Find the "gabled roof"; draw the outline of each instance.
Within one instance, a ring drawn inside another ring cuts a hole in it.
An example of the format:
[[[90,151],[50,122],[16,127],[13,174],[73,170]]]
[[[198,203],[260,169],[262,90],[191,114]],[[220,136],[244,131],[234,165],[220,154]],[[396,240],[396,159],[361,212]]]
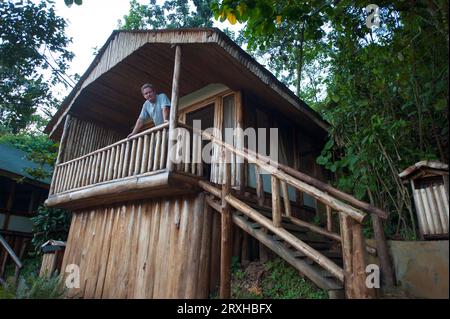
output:
[[[40,180],[32,176],[25,171],[29,168],[33,169],[41,167],[37,164],[27,159],[27,153],[23,151],[18,149],[13,146],[5,144],[0,144],[0,170],[8,172],[17,175],[25,177],[31,180],[46,184],[50,184],[51,180],[47,178],[43,180]],[[43,168],[47,173],[51,173],[51,167],[45,164]]]
[[[399,174],[399,177],[404,180],[409,179],[414,179],[417,175],[417,173],[421,173],[420,172],[425,170],[435,175],[441,175],[446,172],[448,176],[448,164],[442,163],[437,161],[425,160],[416,163],[407,168]]]
[[[120,131],[119,126],[125,133],[134,124],[143,102],[140,92],[141,83],[150,82],[170,97],[174,59],[174,44],[181,44],[181,62],[180,98],[211,83],[222,83],[234,90],[243,90],[257,97],[263,105],[268,105],[278,111],[287,114],[294,119],[306,130],[311,131],[318,135],[325,136],[329,125],[315,111],[311,109],[273,75],[243,50],[226,35],[217,28],[199,28],[197,29],[175,29],[140,31],[114,31],[101,49],[88,69],[71,92],[63,102],[61,107],[49,123],[45,130],[53,138],[57,138],[62,134],[63,119],[69,112],[83,119],[101,122],[105,125]]]

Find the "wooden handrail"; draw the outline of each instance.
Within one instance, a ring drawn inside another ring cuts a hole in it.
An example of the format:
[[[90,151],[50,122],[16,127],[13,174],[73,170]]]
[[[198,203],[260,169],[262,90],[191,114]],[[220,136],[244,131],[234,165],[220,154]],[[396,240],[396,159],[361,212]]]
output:
[[[249,162],[255,163],[257,165],[262,169],[270,173],[271,175],[301,191],[305,192],[338,211],[348,215],[360,223],[363,223],[367,216],[364,212],[349,205],[329,195],[325,192],[317,188],[297,179],[286,173],[278,169],[278,168],[259,159],[257,155],[253,155],[240,150],[201,130],[201,134],[213,142],[223,147],[237,155],[245,159]]]
[[[388,219],[388,213],[374,206],[369,203],[361,201],[349,194],[335,188],[330,185],[323,182],[315,178],[286,165],[280,163],[276,163],[277,167],[292,176],[313,186],[319,189],[332,195],[337,198],[345,201],[351,204],[359,209],[366,211],[379,217],[383,219]],[[271,159],[263,155],[254,152],[254,151],[243,148],[244,152],[252,153],[264,161],[268,162],[272,162]]]
[[[0,235],[0,242],[7,252],[11,257],[19,269],[23,267],[23,265],[20,260],[18,256],[16,255],[14,251],[9,245],[2,235]]]
[[[336,278],[342,282],[344,282],[344,270],[331,260],[290,233],[281,227],[274,226],[271,220],[252,208],[248,205],[229,193],[224,199],[225,201],[239,211],[246,215],[260,224],[265,228],[266,228],[303,253],[332,274]],[[220,198],[222,195],[222,191],[209,183],[204,181],[198,181],[199,185],[206,191]]]

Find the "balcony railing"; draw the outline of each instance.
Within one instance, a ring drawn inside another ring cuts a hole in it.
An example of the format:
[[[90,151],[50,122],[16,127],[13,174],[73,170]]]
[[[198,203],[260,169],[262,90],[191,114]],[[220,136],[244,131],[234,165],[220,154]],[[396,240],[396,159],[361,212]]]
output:
[[[50,191],[50,196],[98,184],[134,176],[139,176],[165,170],[167,166],[169,125],[166,123],[142,132],[90,153],[57,165],[55,169],[54,177]],[[191,175],[202,176],[201,150],[198,141],[192,135],[192,129],[182,124],[183,129],[177,131],[177,140],[175,162],[175,171]]]

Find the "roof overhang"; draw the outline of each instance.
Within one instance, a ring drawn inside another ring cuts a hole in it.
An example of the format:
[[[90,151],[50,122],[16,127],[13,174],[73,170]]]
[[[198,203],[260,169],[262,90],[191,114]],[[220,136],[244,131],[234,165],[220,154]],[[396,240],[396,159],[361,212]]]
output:
[[[234,90],[242,90],[258,97],[264,106],[272,107],[278,112],[287,114],[292,119],[300,124],[302,128],[322,137],[326,136],[329,125],[315,111],[311,109],[273,75],[243,50],[220,30],[214,28],[200,29],[175,29],[144,31],[114,31],[100,50],[96,57],[80,80],[63,102],[60,108],[44,130],[54,139],[59,139],[62,133],[65,115],[72,114],[82,119],[97,122],[125,134],[129,132],[139,113],[143,101],[140,91],[141,85],[146,82],[153,83],[159,92],[165,92],[170,98],[172,81],[175,50],[174,44],[181,45],[181,57],[180,98],[212,83],[222,83]]]

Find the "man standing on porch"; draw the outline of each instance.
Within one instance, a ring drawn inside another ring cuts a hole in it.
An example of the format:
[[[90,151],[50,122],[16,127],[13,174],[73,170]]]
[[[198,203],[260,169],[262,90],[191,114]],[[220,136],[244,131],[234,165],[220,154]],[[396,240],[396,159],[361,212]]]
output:
[[[135,134],[140,130],[144,123],[144,121],[150,118],[153,120],[155,127],[163,123],[168,122],[170,111],[170,102],[167,96],[163,93],[157,94],[155,89],[151,83],[145,83],[141,88],[141,92],[143,96],[146,100],[143,105],[141,112],[137,120],[133,130],[128,136],[129,137]]]

